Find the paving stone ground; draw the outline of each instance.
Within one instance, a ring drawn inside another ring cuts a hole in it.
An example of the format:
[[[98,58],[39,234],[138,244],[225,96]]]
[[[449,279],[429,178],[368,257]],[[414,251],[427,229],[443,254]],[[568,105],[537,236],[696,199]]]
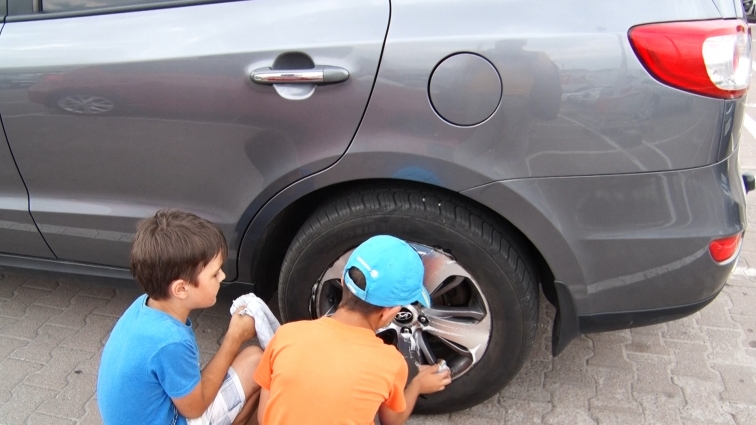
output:
[[[749,226],[738,265],[720,295],[702,311],[680,320],[650,327],[583,336],[576,340],[556,359],[550,356],[550,338],[554,309],[543,300],[538,335],[529,360],[513,382],[488,401],[465,411],[447,415],[413,416],[408,423],[419,425],[444,424],[657,424],[756,424],[756,231],[756,205],[751,194],[752,207],[748,208]],[[15,275],[0,275],[0,425],[101,424],[94,393],[102,346],[117,318],[138,295],[138,291],[62,281],[36,279]],[[222,292],[215,307],[192,314],[203,363],[217,350],[227,323],[231,296]],[[756,139],[745,133],[740,152],[741,168],[756,172]]]
[[[660,325],[608,333],[585,335],[574,341],[557,359],[550,356],[550,336],[554,310],[545,300],[535,347],[523,369],[513,382],[493,398],[468,410],[448,415],[413,416],[410,424],[499,424],[503,423],[566,424],[756,424],[756,309],[752,308],[756,293],[756,271],[748,267],[749,260],[756,263],[756,251],[743,253],[743,258],[721,294],[705,309],[684,319]],[[113,325],[123,311],[139,294],[137,290],[117,289],[64,281],[42,280],[16,275],[6,275],[0,278],[0,424],[101,424],[94,394],[101,349]],[[217,349],[227,324],[231,295],[222,292],[215,307],[192,314],[203,362],[207,361]]]

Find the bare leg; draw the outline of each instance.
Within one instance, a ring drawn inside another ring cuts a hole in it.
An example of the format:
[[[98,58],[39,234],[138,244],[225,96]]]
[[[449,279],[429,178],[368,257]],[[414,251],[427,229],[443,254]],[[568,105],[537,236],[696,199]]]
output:
[[[245,405],[235,419],[232,425],[257,424],[255,412],[259,401],[260,387],[254,380],[253,376],[262,356],[263,351],[258,346],[249,346],[241,351],[234,360],[231,365],[239,377],[246,399]]]

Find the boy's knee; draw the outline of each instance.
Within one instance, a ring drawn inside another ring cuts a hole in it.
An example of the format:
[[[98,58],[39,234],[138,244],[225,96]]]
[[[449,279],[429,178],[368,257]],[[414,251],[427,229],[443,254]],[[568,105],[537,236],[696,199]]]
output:
[[[259,347],[251,346],[241,350],[232,363],[231,367],[233,368],[240,380],[246,395],[248,397],[256,393],[255,389],[259,387],[254,380],[254,374],[261,359],[263,352]]]
[[[248,346],[250,347],[246,347],[243,351],[247,351],[248,353],[249,358],[257,363],[259,362],[263,354],[263,350],[260,347],[256,346]]]
[[[250,346],[245,348],[238,354],[233,363],[234,364],[248,368],[250,367],[255,368],[260,361],[263,354],[263,350],[257,346]]]

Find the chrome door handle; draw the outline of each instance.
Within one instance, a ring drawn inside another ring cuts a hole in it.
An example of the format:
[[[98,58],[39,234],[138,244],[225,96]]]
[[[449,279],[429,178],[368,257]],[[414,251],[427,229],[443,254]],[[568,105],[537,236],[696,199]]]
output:
[[[329,66],[317,66],[311,69],[293,70],[273,70],[269,68],[263,68],[251,72],[250,78],[254,83],[267,85],[274,84],[313,84],[322,85],[339,83],[345,81],[349,78],[349,72],[345,69],[339,67]]]

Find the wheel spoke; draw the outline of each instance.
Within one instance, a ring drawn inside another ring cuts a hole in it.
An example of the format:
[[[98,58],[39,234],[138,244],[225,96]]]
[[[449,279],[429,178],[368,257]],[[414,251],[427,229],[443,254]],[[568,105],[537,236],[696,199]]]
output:
[[[458,344],[443,338],[439,338],[439,340],[458,354],[462,357],[472,359],[474,355],[470,351],[464,348]]]
[[[444,284],[433,293],[432,297],[439,297],[460,285],[466,278],[463,276],[456,276],[449,281],[445,284]]]
[[[322,278],[321,282],[325,283],[331,280],[336,280],[340,281],[342,277],[343,271],[349,256],[353,250],[350,251],[339,257],[333,265],[327,269]]]
[[[429,320],[428,326],[423,330],[437,337],[443,342],[455,351],[462,355],[473,358],[473,363],[480,359],[487,346],[490,333],[490,322],[487,317],[476,323],[444,317],[436,317],[428,314],[426,309],[426,316]]]
[[[432,365],[437,363],[437,359],[433,352],[430,349],[425,339],[424,333],[421,331],[416,331],[414,336],[416,340],[422,354],[427,364]]]
[[[329,317],[333,315],[336,311],[339,305],[335,304],[331,306],[330,306],[326,312],[325,312],[324,316],[328,316]]]
[[[444,318],[466,318],[480,321],[484,319],[486,315],[486,313],[478,308],[474,307],[432,307],[423,309],[423,314],[437,318],[443,319]]]
[[[326,316],[332,316],[338,308],[339,302],[338,294],[342,292],[342,288],[339,280],[332,279],[322,283],[320,287],[322,293],[320,297],[320,302],[318,310],[322,312]]]
[[[326,282],[330,285],[330,286],[340,291],[343,289],[340,278],[336,279],[332,279]]]
[[[424,279],[424,284],[431,297],[436,297],[459,285],[466,278],[471,278],[469,274],[455,261],[447,257],[440,255],[428,255],[424,257],[425,274]],[[454,279],[446,285],[441,285],[453,275]]]

